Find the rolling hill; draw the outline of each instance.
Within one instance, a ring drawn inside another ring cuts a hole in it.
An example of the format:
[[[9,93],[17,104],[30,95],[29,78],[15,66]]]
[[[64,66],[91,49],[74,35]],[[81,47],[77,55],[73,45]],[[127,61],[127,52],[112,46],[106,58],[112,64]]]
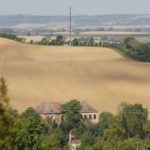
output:
[[[73,16],[73,20],[72,20],[75,27],[88,27],[104,25],[150,25],[150,14],[131,14],[127,15],[123,14],[115,14],[111,15],[95,15],[91,16],[85,15],[79,15]],[[31,29],[32,28],[39,28],[44,25],[44,26],[48,24],[50,27],[50,24],[53,25],[55,24],[60,25],[64,24],[65,26],[66,22],[68,27],[68,22],[69,20],[68,15],[64,16],[51,16],[25,15],[0,15],[0,26],[14,27],[17,28],[19,27],[26,28],[26,25],[29,25]],[[30,25],[34,24],[33,25],[33,26]]]
[[[141,103],[148,108],[150,108],[150,64],[132,61],[124,58],[114,51],[112,49],[104,48],[76,47],[54,47],[23,44],[9,40],[0,38],[0,76],[3,76],[7,81],[11,106],[17,109],[21,112],[30,106],[35,106],[44,101],[67,101],[72,99],[85,100],[101,112],[102,111],[110,111],[114,113],[117,111],[118,106],[121,102],[136,103],[134,102]]]

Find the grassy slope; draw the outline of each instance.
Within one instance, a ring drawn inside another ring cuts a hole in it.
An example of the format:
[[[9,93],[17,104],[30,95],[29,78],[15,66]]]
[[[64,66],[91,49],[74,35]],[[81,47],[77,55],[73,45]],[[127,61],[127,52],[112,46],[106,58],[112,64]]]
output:
[[[4,76],[6,78],[9,88],[9,93],[11,101],[11,105],[21,111],[30,106],[35,106],[43,101],[63,101],[72,99],[85,100],[94,106],[98,111],[109,111],[116,112],[118,106],[122,101],[143,103],[146,107],[150,108],[150,93],[149,95],[150,87],[150,64],[146,63],[136,62],[125,59],[116,52],[107,48],[98,48],[76,47],[50,47],[34,45],[27,45],[4,39],[0,39],[0,76]]]

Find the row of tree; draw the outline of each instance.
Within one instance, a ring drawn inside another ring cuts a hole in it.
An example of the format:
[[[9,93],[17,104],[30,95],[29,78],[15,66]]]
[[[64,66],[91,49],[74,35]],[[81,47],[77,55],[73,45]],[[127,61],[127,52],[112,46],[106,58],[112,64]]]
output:
[[[39,43],[38,41],[38,44],[43,45],[48,45],[61,46],[65,44],[65,38],[61,35],[59,35],[55,38],[57,39],[52,39],[49,37],[48,36],[43,38]]]
[[[37,44],[44,45],[48,45],[61,46],[65,45],[82,46],[96,46],[107,47],[111,47],[116,49],[124,55],[133,59],[140,60],[138,61],[150,62],[150,44],[148,44],[140,42],[134,38],[133,37],[129,37],[124,39],[123,42],[116,42],[102,41],[96,42],[93,37],[89,38],[74,38],[70,44],[70,41],[66,41],[66,38],[61,35],[59,35],[55,38],[57,39],[52,39],[49,37],[45,37]],[[25,42],[25,39],[23,38],[21,38],[16,35],[10,34],[2,33],[1,32],[0,37],[11,39],[14,40],[21,42]],[[31,39],[30,43],[32,44],[34,43]]]
[[[124,41],[116,43],[104,42],[101,46],[105,47],[109,47],[114,48],[123,55],[129,58],[134,59],[140,61],[146,62],[150,62],[150,43],[144,43],[140,42],[133,37],[128,37],[124,39],[122,40]]]
[[[20,42],[24,42],[26,40],[23,38],[21,38],[14,34],[2,33],[0,33],[0,37],[9,39],[14,40]]]
[[[123,44],[124,44],[124,48],[123,45],[121,48],[122,52],[123,52],[128,56],[137,60],[150,62],[150,45],[148,44],[147,44],[140,42],[134,38],[132,37],[128,37],[130,38],[125,38]]]
[[[67,45],[78,46],[101,46],[108,47],[110,46],[111,48],[112,44],[111,46],[109,42],[104,42],[98,41],[100,42],[95,42],[94,38],[93,37],[89,38],[74,38],[71,42],[66,40],[66,38],[61,35],[59,35],[54,39],[49,38],[51,37],[45,37],[39,42],[37,43],[41,45],[46,45],[61,46]],[[32,43],[33,43],[33,41],[29,42]]]
[[[125,38],[122,42],[116,42],[106,41],[102,41],[96,42],[94,38],[90,37],[92,38],[74,38],[71,43],[74,46],[92,46],[109,47],[114,48],[116,49],[124,55],[133,59],[135,59],[141,61],[150,62],[150,44],[148,44],[140,42],[134,38],[132,37]],[[71,42],[66,42],[66,40],[63,36],[59,35],[56,37],[57,38],[52,40],[48,37],[43,38],[38,44],[47,45],[54,45],[61,46],[66,44],[69,45],[70,43]]]

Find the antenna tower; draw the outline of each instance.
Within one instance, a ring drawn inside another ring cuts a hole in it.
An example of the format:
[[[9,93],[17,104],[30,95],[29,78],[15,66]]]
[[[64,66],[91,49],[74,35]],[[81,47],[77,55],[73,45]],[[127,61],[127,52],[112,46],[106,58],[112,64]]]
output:
[[[72,46],[72,10],[71,5],[69,9],[70,17],[70,32],[69,30],[70,34],[70,46]]]

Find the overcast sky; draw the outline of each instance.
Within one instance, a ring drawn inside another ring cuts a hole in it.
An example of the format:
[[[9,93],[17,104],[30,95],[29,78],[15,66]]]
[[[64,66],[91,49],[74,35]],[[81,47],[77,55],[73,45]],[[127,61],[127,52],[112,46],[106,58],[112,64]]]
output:
[[[150,0],[0,0],[0,15],[7,14],[24,14],[43,15],[67,15],[68,13],[68,8],[71,4],[73,10],[72,10],[74,15],[84,14],[85,15],[105,14],[150,14]]]

